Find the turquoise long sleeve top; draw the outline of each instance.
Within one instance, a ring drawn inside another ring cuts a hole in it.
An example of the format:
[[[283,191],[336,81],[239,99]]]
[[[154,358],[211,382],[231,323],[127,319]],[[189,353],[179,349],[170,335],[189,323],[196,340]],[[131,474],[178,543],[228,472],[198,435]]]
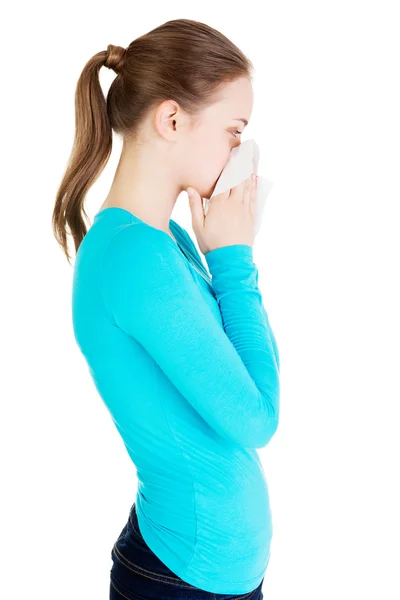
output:
[[[98,212],[78,250],[74,267],[72,298],[72,314],[75,339],[88,365],[89,372],[135,466],[138,481],[136,508],[140,530],[147,545],[175,574],[196,587],[219,594],[246,594],[261,584],[269,561],[272,532],[272,523],[267,481],[257,450],[267,445],[277,429],[279,417],[279,353],[258,286],[258,274],[251,245],[239,244],[220,247],[205,253],[206,268],[190,235],[171,218],[169,224],[176,243],[167,233],[144,222],[129,211],[118,207],[109,207]]]

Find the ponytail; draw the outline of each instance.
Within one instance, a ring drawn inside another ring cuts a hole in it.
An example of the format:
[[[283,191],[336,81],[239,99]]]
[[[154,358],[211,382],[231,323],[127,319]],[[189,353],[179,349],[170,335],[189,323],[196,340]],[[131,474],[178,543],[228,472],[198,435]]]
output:
[[[105,166],[110,156],[112,148],[112,129],[107,110],[107,104],[99,80],[99,70],[104,65],[117,71],[122,71],[125,49],[110,45],[107,52],[103,51],[98,53],[89,60],[82,72],[77,83],[75,95],[75,138],[69,161],[63,178],[56,195],[56,200],[52,217],[52,224],[55,237],[63,250],[69,263],[70,259],[67,242],[67,225],[73,238],[76,253],[88,229],[84,218],[88,218],[84,208],[85,197],[90,187],[98,178]]]

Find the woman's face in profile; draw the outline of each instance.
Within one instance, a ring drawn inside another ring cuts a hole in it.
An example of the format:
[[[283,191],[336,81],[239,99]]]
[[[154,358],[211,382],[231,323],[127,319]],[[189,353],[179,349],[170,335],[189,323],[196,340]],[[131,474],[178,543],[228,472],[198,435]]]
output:
[[[241,136],[246,125],[240,118],[248,122],[251,116],[253,105],[253,93],[251,81],[246,76],[225,85],[220,96],[220,100],[203,111],[193,127],[188,129],[180,147],[182,170],[181,177],[182,181],[188,181],[188,185],[194,186],[203,198],[210,198],[219,177],[229,158],[230,152],[241,143]]]

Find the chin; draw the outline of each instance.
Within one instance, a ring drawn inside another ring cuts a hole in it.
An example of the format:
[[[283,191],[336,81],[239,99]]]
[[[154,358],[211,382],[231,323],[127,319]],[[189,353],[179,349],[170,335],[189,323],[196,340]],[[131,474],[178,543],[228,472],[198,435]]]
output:
[[[204,193],[200,193],[203,198],[210,200],[211,196],[213,193],[219,179],[220,175],[219,175],[217,179],[213,182],[211,186],[205,190],[204,189]]]
[[[210,199],[213,192],[215,188],[215,185],[213,185],[213,186],[203,193],[200,194],[202,198],[209,200]]]

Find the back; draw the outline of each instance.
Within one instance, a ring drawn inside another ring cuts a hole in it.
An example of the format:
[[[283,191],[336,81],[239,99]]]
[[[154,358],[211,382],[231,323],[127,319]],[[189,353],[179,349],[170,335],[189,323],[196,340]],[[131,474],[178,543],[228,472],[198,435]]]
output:
[[[72,304],[74,334],[100,396],[107,407],[137,471],[138,485],[136,508],[141,533],[151,550],[174,572],[188,583],[214,593],[237,594],[250,592],[262,581],[269,560],[272,526],[267,483],[256,449],[265,446],[276,431],[279,414],[279,354],[257,284],[258,274],[249,245],[236,245],[219,248],[205,254],[210,273],[206,270],[188,233],[171,219],[170,228],[179,246],[164,232],[148,225],[126,210],[112,206],[99,212],[79,248],[74,269]]]

